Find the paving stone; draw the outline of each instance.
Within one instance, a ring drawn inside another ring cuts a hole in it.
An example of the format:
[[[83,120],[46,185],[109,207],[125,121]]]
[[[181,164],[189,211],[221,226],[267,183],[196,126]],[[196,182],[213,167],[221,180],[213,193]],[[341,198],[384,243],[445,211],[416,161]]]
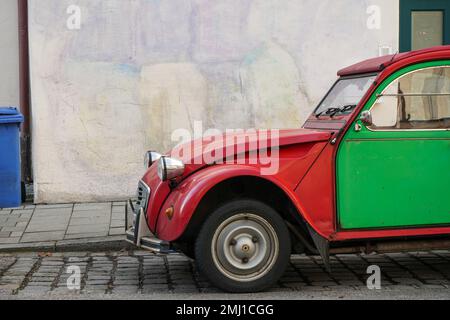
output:
[[[7,296],[12,294],[18,287],[19,286],[9,284],[5,284],[5,285],[0,284],[0,297],[3,296]]]
[[[446,280],[442,280],[440,279],[438,280],[426,280],[425,283],[428,284],[435,284],[446,285],[450,285],[450,280],[444,279]]]
[[[110,203],[82,203],[80,204],[75,204],[74,209],[74,211],[83,211],[90,210],[88,211],[95,210],[111,210],[112,204]]]
[[[136,256],[150,259],[154,257],[154,254],[148,251],[140,250],[136,251],[133,252],[134,256]]]
[[[47,286],[27,286],[27,287],[19,292],[19,296],[22,295],[31,295],[36,293],[40,293],[44,294],[48,292],[50,292],[51,288]]]
[[[9,220],[9,219],[1,224],[3,228],[8,227],[15,227],[18,222],[18,219],[13,220]]]
[[[16,262],[7,272],[8,274],[27,273],[29,270],[34,264],[34,262],[29,264],[25,264],[20,262]]]
[[[111,228],[120,228],[124,229],[125,223],[125,219],[121,220],[112,220],[111,223]]]
[[[53,216],[51,217],[66,216],[70,216],[72,213],[72,209],[71,207],[67,208],[50,208],[47,207],[43,208],[37,208],[34,210],[33,217],[46,217]]]
[[[80,296],[81,294],[80,290],[70,290],[68,289],[66,284],[63,285],[65,286],[58,287],[52,290],[51,293],[52,296],[62,295],[66,296],[67,295]]]
[[[14,210],[10,213],[15,216],[18,215],[29,214],[30,216],[33,212],[33,208],[31,208],[27,209],[29,208],[26,209]]]
[[[396,282],[401,285],[420,285],[422,282],[417,279],[411,278],[393,278],[392,280]]]
[[[67,230],[67,235],[71,234],[90,233],[99,233],[106,232],[110,229],[108,225],[85,225],[83,226],[69,226]]]
[[[20,238],[23,234],[25,232],[20,231],[18,232],[13,232],[9,235],[14,238],[16,237]]]
[[[26,274],[26,273],[21,274],[23,275],[8,275],[9,273],[8,274],[3,276],[1,279],[2,282],[21,282]]]
[[[50,204],[36,205],[35,207],[38,209],[44,208],[47,209],[55,209],[68,208],[72,208],[73,206],[74,205],[70,203],[68,204]]]
[[[105,216],[107,217],[86,217],[76,218],[72,217],[72,218],[69,225],[72,226],[77,226],[96,225],[109,225],[110,221],[109,216]]]
[[[140,282],[135,280],[129,279],[125,279],[127,280],[114,280],[113,284],[116,286],[121,285],[138,285],[139,283]]]
[[[120,235],[125,234],[125,231],[123,227],[121,228],[111,228],[109,231],[109,235]]]
[[[337,286],[338,284],[336,282],[332,281],[311,281],[311,284],[315,286]]]
[[[172,290],[175,293],[195,293],[199,292],[199,289],[194,285],[173,285]]]
[[[442,284],[424,284],[422,283],[418,285],[420,288],[427,289],[439,289],[446,288],[446,286]]]
[[[366,283],[358,280],[339,280],[339,284],[341,285],[352,286],[357,286],[364,285],[365,287]]]
[[[136,286],[117,286],[119,287],[114,287],[112,290],[112,294],[119,293],[119,294],[128,293],[133,293],[133,294],[138,292],[139,288]]]
[[[97,281],[101,281],[105,280],[109,281],[111,279],[111,275],[92,275],[89,271],[88,274],[87,278],[88,280]]]
[[[83,290],[81,291],[86,292],[104,292],[109,289],[109,286],[106,284],[99,284],[95,285],[91,284],[86,284]]]
[[[28,286],[51,286],[51,285],[54,280],[54,278],[32,278],[27,285]]]
[[[93,280],[89,279],[86,281],[86,285],[105,285],[109,283],[110,281],[110,279],[106,280],[107,279],[103,280]]]
[[[70,212],[64,213],[56,212],[52,213],[42,212],[35,212],[31,219],[31,222],[42,223],[48,223],[54,221],[65,221],[70,218],[71,215]]]
[[[101,232],[83,233],[66,234],[64,238],[65,239],[69,240],[70,239],[80,239],[91,238],[104,237],[108,235],[108,233],[107,231],[103,231]]]
[[[67,223],[63,223],[45,224],[39,224],[31,223],[24,232],[28,233],[45,232],[50,232],[65,231],[67,227]]]
[[[122,271],[116,270],[115,274],[116,276],[116,278],[126,278],[137,277],[139,274],[139,272],[137,268],[135,269],[131,269],[128,271]]]
[[[91,253],[91,256],[97,258],[101,258],[101,257],[105,259],[108,259],[107,254],[104,252],[95,252]]]
[[[113,220],[120,220],[124,222],[125,222],[125,214],[123,213],[112,213],[111,218]]]
[[[39,217],[33,216],[30,221],[29,224],[42,225],[61,224],[68,224],[69,222],[70,216],[68,215],[62,216],[58,215],[56,216],[47,216]]]
[[[7,238],[0,238],[0,244],[14,244],[19,243],[20,239],[20,237],[9,237]]]
[[[115,274],[115,279],[118,280],[124,281],[127,280],[134,281],[138,281],[139,279],[139,275],[137,272],[136,274],[122,275],[117,274],[117,271]]]
[[[45,260],[44,260],[41,263],[41,268],[46,266],[49,267],[60,266],[64,265],[64,262],[62,261]]]
[[[142,292],[143,294],[160,293],[168,293],[170,292],[168,286],[160,285],[156,285],[154,286],[144,286],[143,290],[142,288]]]
[[[69,265],[70,266],[74,265],[78,266],[82,269],[87,267],[89,263],[89,260],[83,261],[85,260],[72,260],[69,258],[67,258],[65,265]]]
[[[58,276],[58,272],[35,272],[33,275],[33,277],[39,278],[43,277],[44,278],[48,277],[52,277],[54,278]]]
[[[1,232],[21,232],[25,231],[25,227],[20,227],[17,226],[13,227],[3,227],[1,230]]]
[[[95,263],[96,264],[100,265],[101,264],[110,264],[112,263],[111,258],[105,255],[97,255],[101,253],[92,253],[92,258]]]
[[[143,283],[146,285],[167,284],[168,280],[166,277],[159,277],[161,278],[150,279],[144,278],[144,279]]]
[[[29,233],[25,233],[21,239],[21,243],[32,242],[45,241],[58,240],[62,240],[64,237],[64,231],[54,231],[50,232],[45,232]]]

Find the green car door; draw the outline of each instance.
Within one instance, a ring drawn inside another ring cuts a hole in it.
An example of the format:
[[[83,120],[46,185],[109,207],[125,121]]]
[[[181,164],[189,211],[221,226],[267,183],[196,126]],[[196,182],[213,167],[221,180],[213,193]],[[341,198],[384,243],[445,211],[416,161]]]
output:
[[[450,61],[435,61],[410,66],[397,72],[381,83],[362,111],[359,118],[347,132],[338,150],[336,170],[338,223],[341,229],[391,228],[450,224]]]

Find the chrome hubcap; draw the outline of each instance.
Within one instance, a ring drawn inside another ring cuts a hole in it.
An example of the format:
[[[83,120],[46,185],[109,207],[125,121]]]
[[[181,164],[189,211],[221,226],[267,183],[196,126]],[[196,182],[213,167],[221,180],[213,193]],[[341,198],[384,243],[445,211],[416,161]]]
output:
[[[225,275],[233,280],[244,281],[253,281],[263,276],[270,271],[278,256],[279,248],[278,238],[275,231],[269,223],[264,219],[256,215],[243,213],[233,216],[222,223],[216,231],[213,238],[211,249],[214,262],[218,269]]]

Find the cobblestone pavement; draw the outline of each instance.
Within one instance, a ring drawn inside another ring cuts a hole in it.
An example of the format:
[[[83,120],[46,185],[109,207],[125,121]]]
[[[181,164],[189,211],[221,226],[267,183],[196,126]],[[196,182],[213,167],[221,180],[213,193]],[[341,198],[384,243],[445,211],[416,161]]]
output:
[[[101,203],[60,204],[52,205],[25,205],[18,208],[0,209],[0,249],[3,245],[4,247],[30,243],[37,243],[63,241],[71,241],[77,239],[86,239],[124,235],[125,213],[125,202],[106,202]]]
[[[181,293],[191,297],[204,298],[220,292],[198,273],[193,261],[179,254],[160,256],[141,251],[125,252],[106,253],[38,253],[0,254],[0,298],[17,298],[35,295],[52,297],[67,296],[86,298],[98,294],[111,297],[132,295],[143,297],[147,295],[165,295],[169,298]],[[420,296],[421,290],[432,290],[440,293],[441,298],[450,298],[450,251],[435,251],[429,252],[376,255],[340,255],[332,258],[332,274],[326,272],[321,257],[292,256],[290,266],[280,281],[266,293],[260,294],[259,298],[274,297],[287,292],[300,292],[304,294],[321,292],[325,293],[343,289],[352,292],[360,291],[363,297],[368,290],[366,286],[367,274],[367,266],[375,264],[381,267],[382,275],[382,291],[402,290],[410,296]],[[67,287],[68,266],[79,266],[81,273],[81,290],[70,291]]]

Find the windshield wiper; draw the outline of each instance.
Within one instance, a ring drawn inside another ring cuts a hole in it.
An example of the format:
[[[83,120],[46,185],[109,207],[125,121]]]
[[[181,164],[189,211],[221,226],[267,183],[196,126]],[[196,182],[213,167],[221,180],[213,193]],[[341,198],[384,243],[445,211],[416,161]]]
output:
[[[316,113],[316,118],[319,118],[322,114],[328,115],[331,117],[332,117],[339,113],[343,113],[345,112],[350,111],[355,108],[356,108],[357,105],[346,105],[338,108],[332,107],[317,114]]]
[[[328,115],[333,112],[334,112],[340,108],[330,107],[332,108],[329,108],[323,111],[316,114],[316,118],[319,118],[320,116],[326,114],[324,115]]]
[[[332,117],[338,113],[342,113],[350,111],[357,107],[357,105],[346,105],[340,108],[336,108],[333,112],[330,112],[330,117]]]

